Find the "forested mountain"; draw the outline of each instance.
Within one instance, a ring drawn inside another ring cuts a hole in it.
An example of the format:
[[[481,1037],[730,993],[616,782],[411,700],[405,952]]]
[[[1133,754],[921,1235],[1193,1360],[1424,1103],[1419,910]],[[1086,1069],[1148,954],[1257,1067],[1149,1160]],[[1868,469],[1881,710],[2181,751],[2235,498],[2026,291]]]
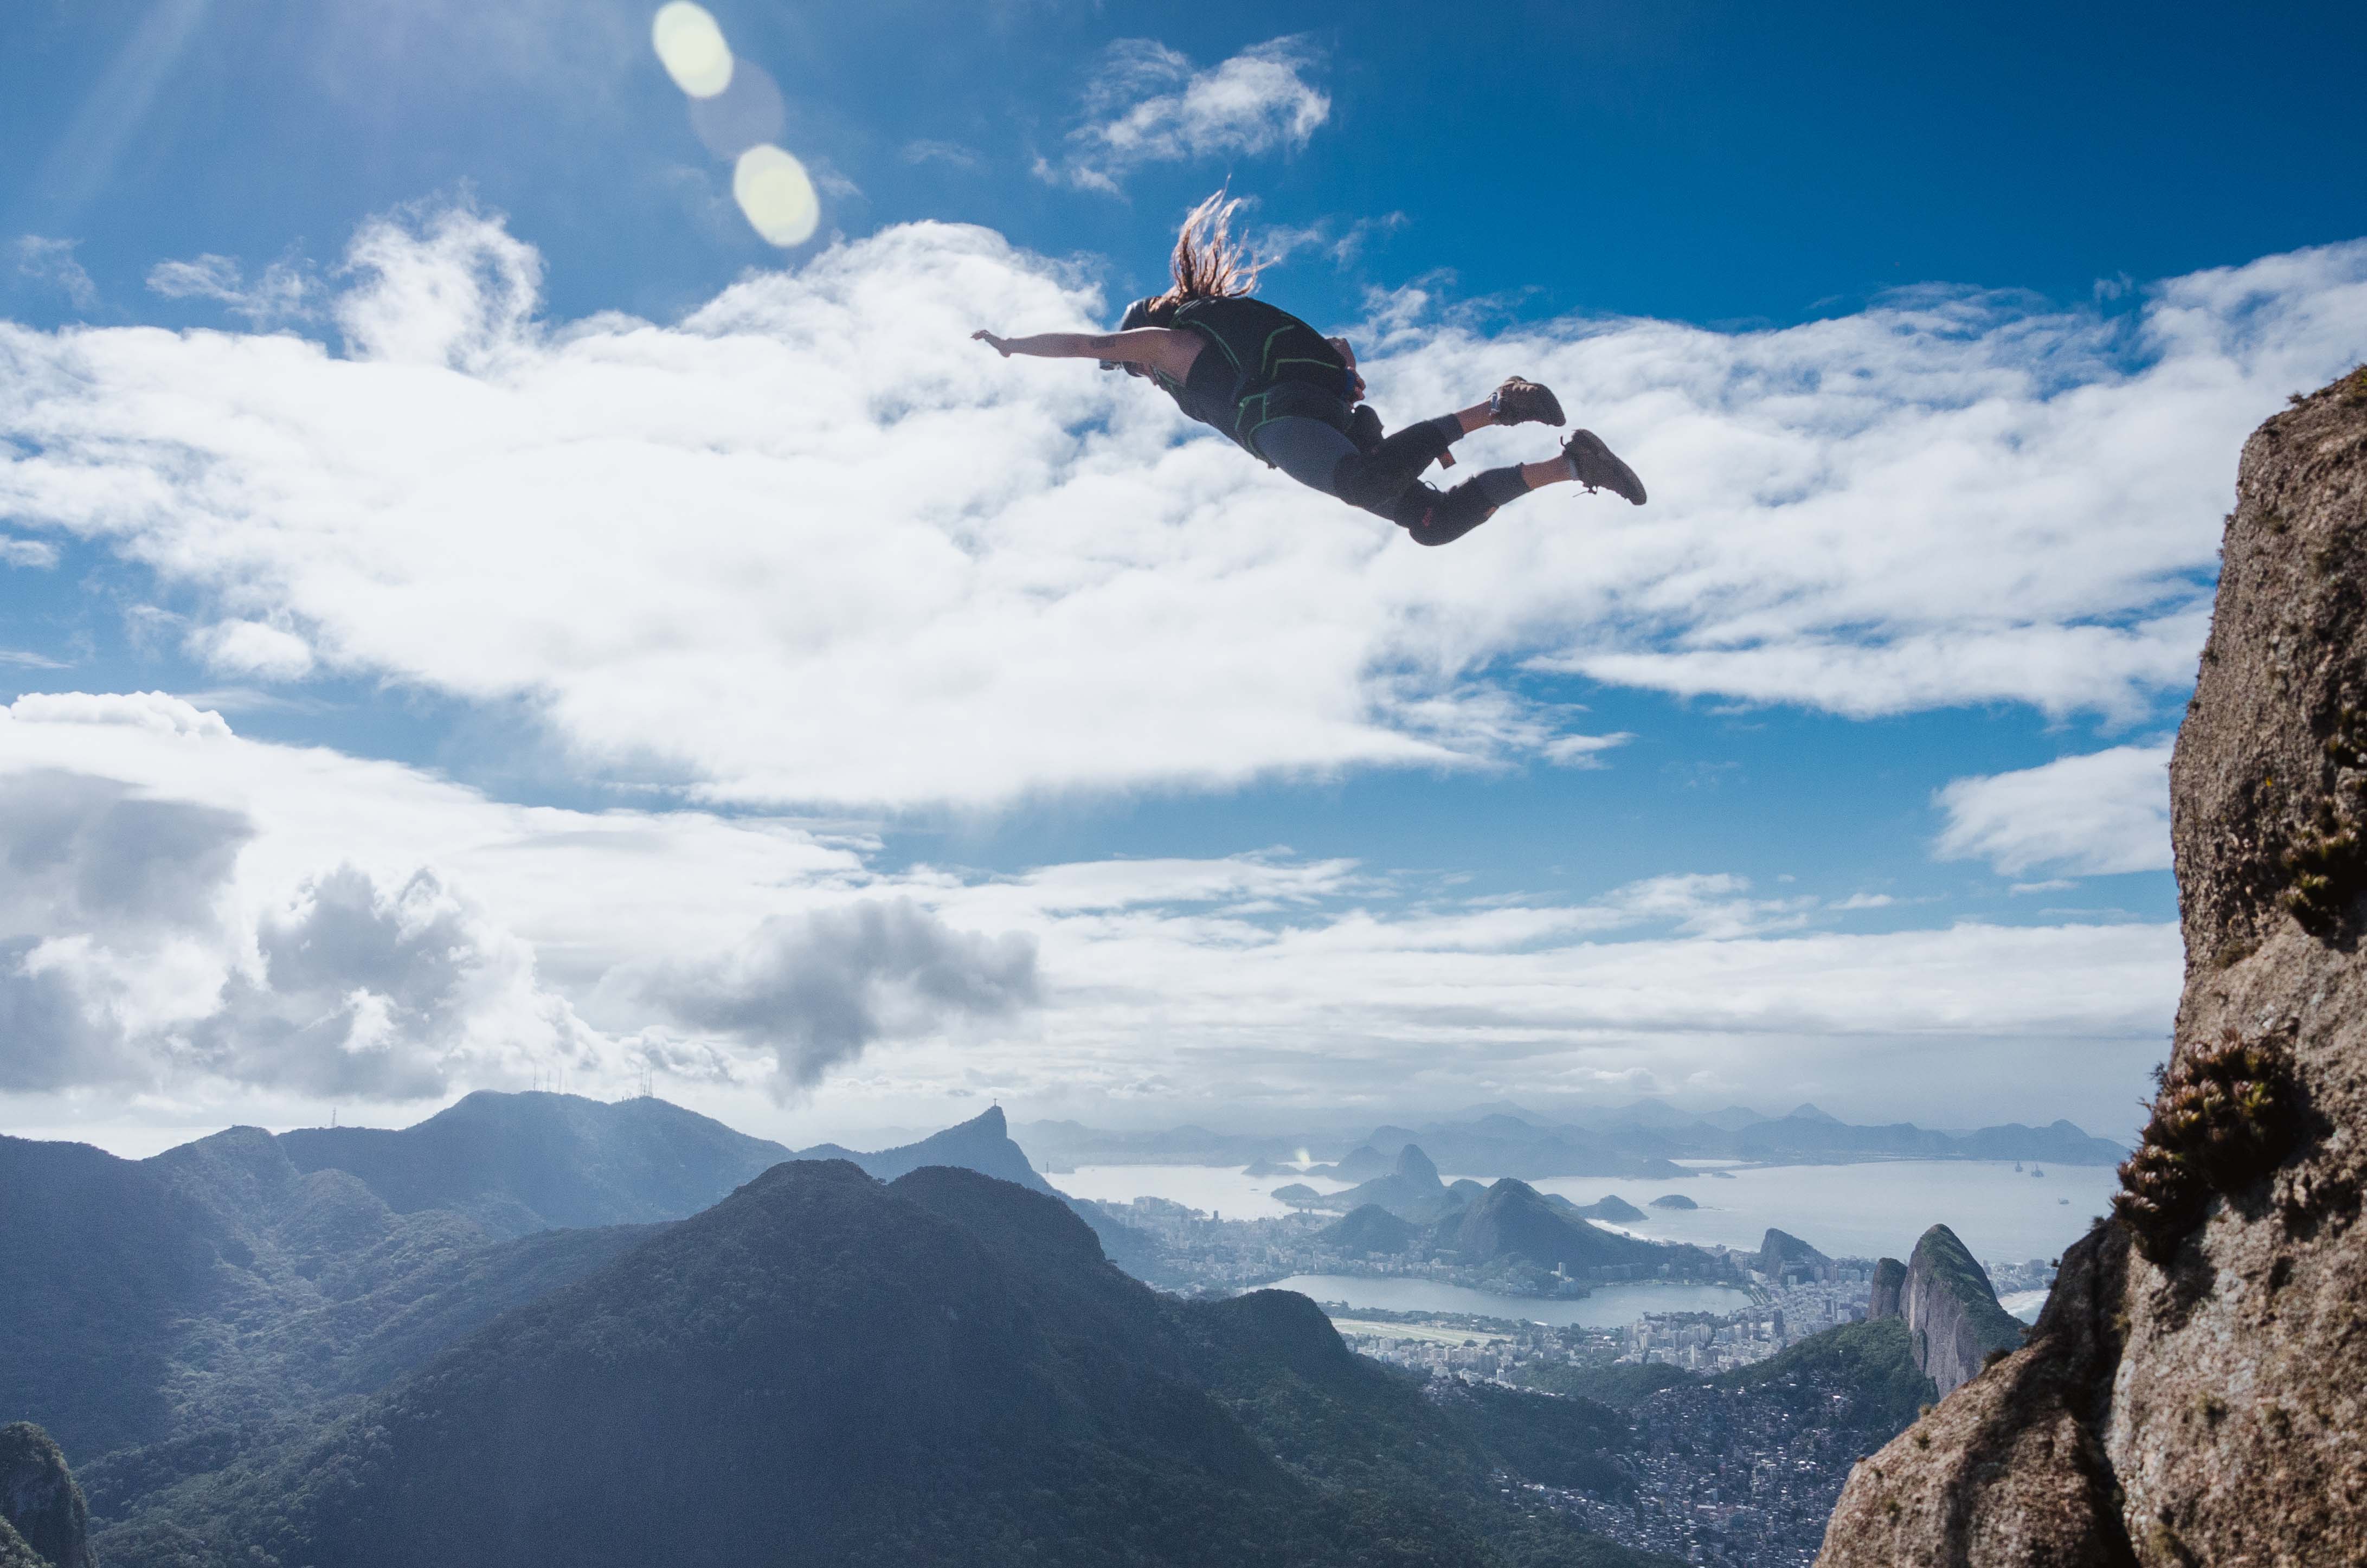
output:
[[[713,1119],[651,1096],[607,1102],[556,1094],[478,1092],[413,1127],[398,1130],[347,1128],[290,1131],[277,1139],[290,1162],[301,1173],[334,1168],[352,1174],[398,1215],[440,1208],[472,1218],[492,1236],[515,1236],[546,1229],[648,1222],[679,1218],[708,1207],[763,1170],[792,1155],[779,1143],[742,1134]]]
[[[246,1451],[217,1471],[137,1499],[98,1540],[114,1568],[204,1568],[267,1556],[351,1568],[420,1563],[1170,1562],[1383,1563],[1630,1562],[1638,1560],[1502,1500],[1489,1471],[1581,1466],[1615,1486],[1622,1426],[1594,1407],[1508,1393],[1512,1413],[1441,1408],[1414,1383],[1350,1354],[1312,1303],[1272,1291],[1210,1305],[1159,1297],[1104,1261],[1089,1229],[1059,1201],[965,1171],[927,1167],[884,1187],[844,1162],[777,1165],[708,1211],[660,1231],[595,1272],[486,1325],[318,1435]]]

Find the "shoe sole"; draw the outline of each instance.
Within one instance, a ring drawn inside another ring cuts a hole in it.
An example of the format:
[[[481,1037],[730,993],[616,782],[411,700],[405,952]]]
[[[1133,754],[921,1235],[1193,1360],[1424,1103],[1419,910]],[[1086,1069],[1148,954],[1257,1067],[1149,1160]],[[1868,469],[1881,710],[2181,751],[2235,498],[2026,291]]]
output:
[[[1517,378],[1524,382],[1526,394],[1541,399],[1544,405],[1543,410],[1525,417],[1513,420],[1509,424],[1539,423],[1558,426],[1566,423],[1566,417],[1557,397],[1549,389],[1534,382],[1526,382],[1525,378]]]
[[[1566,456],[1575,449],[1585,451],[1588,457],[1610,471],[1609,478],[1598,483],[1580,481],[1590,490],[1607,489],[1639,506],[1646,503],[1647,493],[1644,484],[1629,465],[1615,455],[1601,438],[1589,430],[1579,429],[1563,445]]]

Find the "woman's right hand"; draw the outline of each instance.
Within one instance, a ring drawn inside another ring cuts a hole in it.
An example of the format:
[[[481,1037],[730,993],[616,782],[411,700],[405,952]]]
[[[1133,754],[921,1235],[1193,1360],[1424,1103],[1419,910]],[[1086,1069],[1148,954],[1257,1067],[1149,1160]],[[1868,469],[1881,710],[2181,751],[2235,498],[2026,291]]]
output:
[[[987,330],[981,329],[972,334],[972,340],[983,342],[995,348],[999,355],[1007,358],[1011,351],[1005,340]]]

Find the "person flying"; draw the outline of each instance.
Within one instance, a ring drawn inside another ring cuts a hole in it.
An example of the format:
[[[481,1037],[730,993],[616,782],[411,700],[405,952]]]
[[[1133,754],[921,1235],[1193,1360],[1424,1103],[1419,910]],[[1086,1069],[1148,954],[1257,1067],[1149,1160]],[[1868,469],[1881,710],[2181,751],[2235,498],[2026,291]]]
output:
[[[1185,413],[1301,483],[1397,523],[1425,546],[1461,539],[1512,499],[1548,484],[1570,481],[1644,505],[1647,492],[1635,472],[1590,430],[1574,430],[1557,458],[1488,471],[1443,493],[1420,477],[1432,462],[1452,466],[1451,444],[1482,426],[1564,422],[1562,408],[1550,390],[1514,375],[1481,403],[1387,435],[1370,404],[1350,345],[1251,295],[1259,268],[1228,233],[1238,202],[1219,192],[1195,208],[1183,225],[1173,251],[1172,288],[1130,305],[1114,334],[1048,333],[1009,339],[982,329],[972,335],[1004,356],[1092,358],[1153,380]]]

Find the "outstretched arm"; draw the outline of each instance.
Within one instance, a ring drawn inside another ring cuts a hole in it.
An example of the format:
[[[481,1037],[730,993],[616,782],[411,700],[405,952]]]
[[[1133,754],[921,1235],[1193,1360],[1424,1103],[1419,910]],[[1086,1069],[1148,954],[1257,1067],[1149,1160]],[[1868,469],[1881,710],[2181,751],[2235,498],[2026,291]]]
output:
[[[1049,333],[1006,339],[983,329],[971,335],[975,340],[986,343],[1006,358],[1014,354],[1051,358],[1084,358],[1141,366],[1164,372],[1180,380],[1201,342],[1195,334],[1172,328],[1148,327],[1109,334]]]

